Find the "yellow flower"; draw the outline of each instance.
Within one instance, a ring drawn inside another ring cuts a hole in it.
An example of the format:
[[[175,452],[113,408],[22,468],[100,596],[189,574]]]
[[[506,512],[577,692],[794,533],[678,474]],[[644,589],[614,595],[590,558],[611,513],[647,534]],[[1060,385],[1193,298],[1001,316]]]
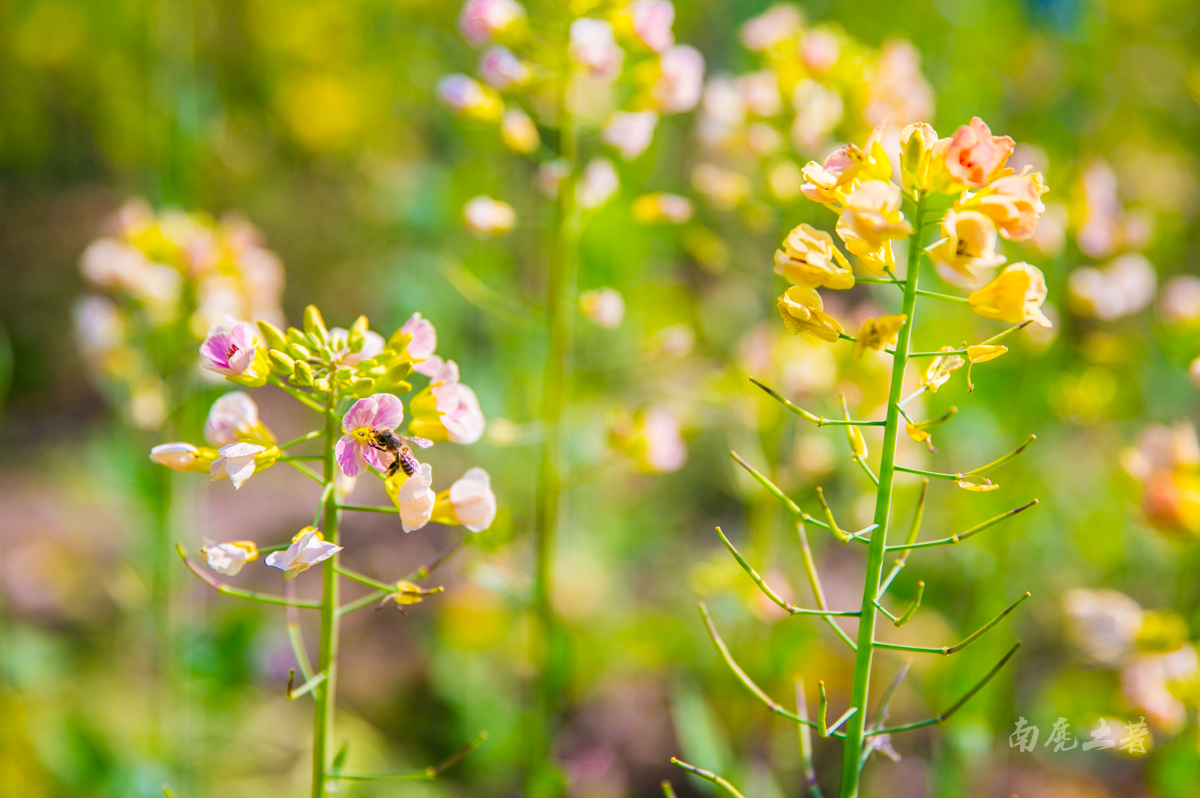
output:
[[[933,445],[930,433],[916,425],[912,423],[906,423],[905,429],[908,435],[917,443],[926,443],[931,453],[937,451]]]
[[[956,481],[957,486],[965,490],[975,492],[988,492],[999,488],[999,485],[983,477],[964,477],[966,478]],[[970,481],[971,480],[982,480],[982,482]]]
[[[1032,237],[1045,210],[1041,195],[1047,191],[1040,172],[1031,172],[1028,165],[1021,174],[1011,174],[994,180],[975,197],[967,201],[967,206],[974,207],[993,220],[1004,238],[1016,241],[1026,240]]]
[[[925,372],[918,381],[918,387],[927,387],[930,392],[936,392],[949,378],[952,372],[964,366],[964,360],[958,355],[943,355],[934,358]],[[945,346],[941,351],[953,351],[953,347]]]
[[[834,244],[831,236],[806,224],[802,224],[791,231],[775,255],[775,271],[793,284],[810,288],[825,287],[835,289],[848,289],[854,286],[854,278],[847,259]]]
[[[862,259],[867,268],[878,274],[883,273],[883,265],[892,263],[890,240],[910,236],[913,229],[900,212],[901,196],[898,190],[889,184],[878,180],[870,180],[859,186],[847,197],[845,206],[836,225],[837,232],[851,252]]]
[[[948,210],[942,222],[942,239],[926,249],[931,259],[936,265],[947,267],[975,282],[976,277],[971,268],[991,267],[1000,265],[1005,261],[1004,257],[996,253],[997,231],[989,217],[977,211],[962,211]]]
[[[887,314],[879,317],[866,319],[863,323],[858,334],[853,353],[854,359],[860,359],[867,348],[882,350],[885,345],[895,343],[897,335],[907,320],[907,316],[903,314]]]
[[[862,150],[851,143],[831,153],[821,164],[811,161],[801,170],[805,180],[801,190],[810,199],[825,204],[845,202],[845,196],[859,180],[888,180],[891,174],[891,164],[881,142],[882,125],[873,130]]]
[[[1047,289],[1043,273],[1035,267],[1023,262],[1010,265],[993,280],[968,297],[971,310],[978,315],[1015,324],[1031,319],[1043,327],[1051,327],[1052,323],[1040,309],[1047,295]]]
[[[967,356],[971,363],[982,363],[1000,357],[1008,351],[1007,347],[999,345],[976,344],[967,347]]]
[[[844,330],[836,319],[824,312],[822,299],[814,289],[801,286],[793,286],[777,299],[777,305],[788,331],[797,335],[806,332],[821,340],[834,343]]]

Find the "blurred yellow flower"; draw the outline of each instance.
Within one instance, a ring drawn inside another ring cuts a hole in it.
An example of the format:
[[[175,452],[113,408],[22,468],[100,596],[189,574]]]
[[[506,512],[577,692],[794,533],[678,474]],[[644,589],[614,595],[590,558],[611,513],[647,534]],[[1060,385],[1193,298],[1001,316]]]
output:
[[[1042,327],[1052,327],[1052,322],[1040,309],[1047,296],[1047,289],[1043,273],[1034,266],[1021,262],[1009,266],[994,279],[977,291],[969,295],[968,299],[972,312],[981,316],[1017,324],[1031,319]]]
[[[1001,356],[1008,351],[1007,347],[999,345],[976,344],[967,347],[967,355],[971,363],[982,363]]]
[[[843,329],[836,319],[824,312],[822,299],[815,289],[800,286],[793,286],[777,299],[777,305],[788,331],[797,335],[806,332],[821,340],[832,342],[836,342]]]
[[[505,111],[501,120],[500,131],[502,141],[511,150],[520,154],[531,154],[537,151],[541,142],[537,127],[527,113],[517,107],[510,107]]]
[[[831,236],[806,224],[801,224],[790,232],[775,256],[775,272],[795,285],[812,288],[823,287],[835,289],[848,289],[854,286],[854,277],[847,259],[834,244]]]
[[[907,320],[907,316],[903,314],[887,314],[882,316],[866,319],[861,326],[853,352],[854,359],[860,359],[867,349],[882,350],[886,345],[895,343],[898,332],[904,325]]]
[[[690,220],[693,214],[692,202],[685,197],[675,194],[658,192],[639,196],[634,202],[632,208],[632,214],[635,220],[642,224],[668,223],[673,224],[684,224]]]
[[[946,382],[954,371],[962,367],[965,362],[958,354],[935,357],[927,368],[925,372],[918,380],[918,386],[923,387],[934,393]],[[944,346],[941,351],[954,351],[954,347]]]
[[[912,228],[900,212],[901,195],[894,186],[879,180],[870,180],[855,189],[847,198],[845,207],[840,216],[836,226],[837,233],[845,243],[850,252],[860,257],[867,268],[881,275],[885,266],[891,263],[890,239],[903,238],[912,234]]]

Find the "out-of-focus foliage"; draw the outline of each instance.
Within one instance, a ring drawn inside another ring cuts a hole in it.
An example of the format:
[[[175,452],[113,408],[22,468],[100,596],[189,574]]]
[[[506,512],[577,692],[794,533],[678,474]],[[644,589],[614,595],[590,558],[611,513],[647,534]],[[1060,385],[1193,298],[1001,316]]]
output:
[[[0,796],[154,796],[168,777],[182,797],[303,793],[309,708],[282,696],[291,655],[262,610],[211,604],[203,594],[181,593],[174,663],[182,701],[152,706],[148,563],[145,442],[116,424],[93,391],[71,330],[70,307],[86,291],[77,259],[125,199],[249,218],[286,265],[288,316],[317,299],[333,324],[361,311],[392,329],[419,306],[469,373],[491,426],[479,453],[504,500],[496,525],[444,572],[447,591],[402,615],[366,612],[345,625],[344,728],[356,758],[388,769],[425,766],[483,727],[491,739],[442,781],[410,788],[422,794],[518,795],[523,692],[528,677],[527,612],[536,407],[543,349],[526,296],[540,295],[541,216],[497,246],[462,233],[462,206],[477,194],[509,197],[521,219],[534,205],[533,169],[513,161],[495,135],[460,130],[434,96],[438,77],[475,64],[456,29],[457,5],[391,0],[191,0],[187,2],[24,0],[0,4],[0,386],[5,391],[0,490]],[[927,415],[960,408],[936,456],[915,442],[903,452],[913,465],[974,463],[1032,428],[1039,440],[1006,475],[1013,491],[1043,504],[971,544],[911,559],[896,596],[911,598],[918,578],[934,586],[908,630],[936,644],[991,617],[1001,595],[1034,592],[1012,631],[1026,642],[1014,668],[941,729],[900,743],[901,763],[879,763],[865,795],[1190,796],[1200,776],[1193,687],[1185,660],[1200,632],[1193,453],[1145,430],[1198,418],[1190,365],[1200,354],[1195,276],[1200,275],[1200,14],[1186,0],[871,0],[850,4],[817,0],[801,7],[809,26],[835,25],[867,49],[910,40],[936,98],[933,124],[945,131],[975,115],[1027,145],[1013,160],[1046,168],[1048,211],[1031,242],[1001,245],[1009,258],[1042,265],[1057,327],[974,373],[976,393],[956,379],[928,401]],[[580,325],[575,361],[572,518],[560,544],[557,606],[572,639],[570,711],[556,749],[577,795],[653,795],[664,776],[693,791],[666,763],[676,753],[709,763],[756,795],[794,794],[800,767],[793,729],[747,698],[710,646],[693,608],[704,597],[746,671],[781,699],[795,676],[835,673],[843,655],[825,630],[765,607],[711,530],[719,523],[770,581],[806,596],[796,543],[771,499],[730,469],[725,450],[781,466],[773,478],[801,499],[820,476],[840,517],[858,518],[860,475],[828,435],[812,436],[744,380],[752,374],[795,398],[844,390],[861,412],[883,403],[871,365],[781,334],[774,316],[773,246],[798,222],[829,226],[812,206],[779,207],[759,232],[734,215],[713,221],[723,237],[683,242],[680,227],[631,225],[636,197],[620,192],[593,220],[582,240],[581,289],[616,288],[625,298],[620,328]],[[255,509],[234,511],[217,492],[181,488],[182,511],[196,535],[284,537],[306,523],[286,485],[266,474],[243,489]],[[737,31],[768,5],[699,1],[678,6],[675,34],[704,53],[710,75],[758,69]],[[1018,716],[1048,731],[1060,716],[1084,739],[1102,716],[1115,728],[1144,714],[1152,726],[1150,753],[1019,751],[1006,744]],[[650,150],[627,168],[639,186],[686,195],[699,152],[693,116],[664,120]],[[384,521],[355,519],[345,534],[363,536],[359,570],[399,573],[436,553],[442,532],[402,534]],[[610,454],[614,431],[636,458],[653,428],[652,405],[682,406],[688,464],[670,475],[645,474]],[[1122,659],[1097,660],[1074,631],[1083,603],[1070,588],[1116,589]],[[936,659],[918,660],[891,716],[925,718],[968,686]],[[1007,510],[998,497],[960,494],[927,512],[926,529],[955,533],[963,520]],[[836,544],[817,544],[832,603],[858,592],[861,564]],[[871,285],[829,310],[848,328],[880,311]],[[978,340],[976,319],[928,314],[919,325],[946,339]],[[817,742],[819,771],[836,772],[839,746]],[[723,247],[724,273],[696,265]],[[835,708],[850,681],[828,683]],[[899,507],[915,499],[915,485],[900,486]]]

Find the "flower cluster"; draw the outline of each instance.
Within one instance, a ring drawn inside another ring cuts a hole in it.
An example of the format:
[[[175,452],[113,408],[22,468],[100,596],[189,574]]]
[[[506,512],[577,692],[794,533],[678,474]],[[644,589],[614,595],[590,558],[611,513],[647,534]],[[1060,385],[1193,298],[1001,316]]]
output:
[[[1126,449],[1121,455],[1121,464],[1125,471],[1138,482],[1141,493],[1141,507],[1144,518],[1154,527],[1167,532],[1200,534],[1200,446],[1195,427],[1187,420],[1171,426],[1152,426],[1143,431],[1137,446]]]
[[[556,40],[545,31],[531,32],[525,8],[515,0],[468,0],[459,15],[459,30],[470,45],[482,49],[475,77],[457,73],[443,77],[436,88],[441,99],[455,114],[496,128],[505,147],[534,161],[539,166],[538,186],[553,196],[572,170],[544,141],[539,128],[559,129],[568,115],[586,129],[598,130],[603,145],[621,161],[634,161],[648,149],[661,117],[689,111],[700,101],[705,61],[697,49],[676,43],[672,28],[676,11],[670,0],[637,0],[588,6],[587,14],[566,19]],[[619,190],[620,178],[610,155],[597,155],[582,169],[575,186],[577,204],[585,210],[597,210]],[[514,210],[509,204],[484,196],[472,198],[463,213],[468,228],[482,236],[505,232],[517,222]],[[638,216],[648,221],[679,223],[692,215],[689,201],[676,195],[650,194],[638,206]]]
[[[885,123],[884,144],[890,152],[898,151],[898,131],[907,124],[929,120],[933,112],[933,92],[920,70],[919,56],[908,41],[890,41],[879,50],[867,48],[834,25],[807,26],[797,6],[781,2],[743,24],[741,42],[760,62],[757,69],[738,75],[718,75],[709,80],[704,93],[698,133],[707,159],[693,171],[693,187],[718,209],[733,209],[759,196],[773,203],[789,203],[799,198],[804,180],[797,156],[802,159],[828,150],[835,132],[842,131],[847,139],[857,138],[864,130]]]
[[[150,430],[162,425],[170,402],[166,387],[173,372],[193,365],[183,354],[226,314],[256,320],[279,321],[284,271],[278,256],[263,246],[259,232],[245,220],[229,217],[218,222],[203,214],[172,211],[157,214],[143,201],[133,200],[120,208],[109,222],[107,234],[90,245],[82,255],[80,266],[85,279],[102,291],[84,298],[75,307],[74,320],[81,348],[103,386],[118,396],[133,424]]]
[[[1177,732],[1182,726],[1192,705],[1200,698],[1200,662],[1195,644],[1187,640],[1188,627],[1184,619],[1171,611],[1146,611],[1133,599],[1117,591],[1074,588],[1063,593],[1063,605],[1069,623],[1068,632],[1086,658],[1093,663],[1119,671],[1122,696],[1145,715],[1153,726],[1167,733]]]
[[[341,437],[332,445],[341,496],[353,490],[355,478],[368,470],[380,476],[407,532],[421,528],[432,519],[444,524],[460,524],[476,532],[489,527],[497,509],[487,473],[476,467],[439,494],[433,491],[431,465],[417,461],[409,444],[423,449],[440,440],[470,445],[481,437],[486,423],[475,393],[459,380],[458,365],[435,354],[437,342],[435,327],[417,312],[387,340],[369,328],[363,316],[348,328],[327,329],[319,311],[312,305],[304,313],[304,329],[290,328],[285,333],[264,320],[255,325],[228,318],[212,328],[199,348],[203,367],[243,386],[260,387],[271,381],[310,408],[323,413],[337,412],[340,404],[350,403],[340,415]],[[209,473],[213,480],[227,479],[239,489],[250,477],[287,458],[269,428],[260,420],[257,405],[248,394],[235,390],[214,402],[204,426],[205,447],[179,441],[153,447],[150,459],[175,470]],[[290,547],[267,558],[265,563],[294,573],[334,554],[338,547],[321,541],[320,532],[308,528],[299,533]],[[204,553],[211,567],[233,575],[258,552],[250,542],[206,546]],[[414,373],[428,378],[428,384],[409,399],[409,435],[396,434],[405,417],[404,405],[398,395],[414,390],[408,379]],[[318,436],[318,431],[292,444]]]
[[[954,195],[954,200],[940,220],[941,239],[925,248],[929,258],[948,281],[971,286],[1007,259],[997,251],[998,238],[1020,241],[1031,237],[1045,208],[1040,196],[1046,191],[1041,173],[1004,168],[1014,146],[1011,138],[993,135],[982,119],[974,118],[948,138],[940,138],[928,124],[916,123],[902,130],[898,170],[881,142],[883,128],[874,129],[862,149],[851,143],[832,152],[822,163],[810,162],[804,167],[803,195],[839,213],[835,233],[867,273],[895,281],[892,240],[909,238],[914,229],[901,210],[907,196]],[[791,232],[775,256],[775,271],[794,285],[778,301],[787,329],[831,342],[846,336],[839,322],[825,312],[818,288],[844,290],[854,286],[855,278],[849,262],[829,234],[803,224]],[[1041,271],[1028,263],[1014,263],[966,298],[976,315],[1017,324],[1033,321],[1045,327],[1052,324],[1040,309],[1048,291]],[[884,348],[904,320],[901,316],[866,320],[858,337],[858,350]],[[935,359],[928,382],[932,391],[963,361],[956,355],[951,359]],[[981,346],[967,350],[972,363],[1003,355],[1003,347]],[[903,189],[891,180],[897,172]]]

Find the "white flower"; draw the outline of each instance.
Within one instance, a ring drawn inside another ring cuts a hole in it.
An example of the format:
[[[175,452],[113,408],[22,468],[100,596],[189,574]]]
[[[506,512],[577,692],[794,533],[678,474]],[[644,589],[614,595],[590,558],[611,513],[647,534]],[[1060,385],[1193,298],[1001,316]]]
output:
[[[766,50],[791,38],[797,37],[801,32],[803,20],[799,9],[789,3],[777,3],[762,13],[744,23],[741,30],[741,40],[747,49],[757,52]]]
[[[215,401],[211,408],[204,426],[204,438],[213,446],[219,447],[238,442],[239,434],[250,434],[258,427],[259,417],[257,405],[249,395],[239,390],[224,395]]]
[[[605,20],[584,17],[577,19],[570,26],[569,54],[572,60],[586,68],[592,77],[603,79],[613,79],[619,74],[624,58],[624,52],[616,43],[612,24]]]
[[[1073,309],[1084,315],[1090,315],[1105,321],[1111,321],[1137,312],[1148,306],[1155,296],[1157,277],[1154,267],[1143,255],[1132,253],[1120,256],[1102,268],[1082,267],[1072,271],[1068,283]]]
[[[180,472],[187,472],[195,461],[199,452],[196,446],[185,442],[172,442],[158,445],[153,447],[150,452],[150,459],[154,462]]]
[[[471,388],[461,383],[456,383],[457,405],[455,409],[441,417],[441,421],[447,432],[448,440],[463,445],[473,444],[481,438],[486,428],[486,421],[476,394]]]
[[[86,355],[98,355],[113,351],[125,342],[125,326],[116,304],[107,297],[96,295],[84,298],[75,304],[73,311],[74,326],[79,345]]]
[[[494,520],[497,510],[496,498],[490,484],[490,477],[484,469],[476,467],[470,469],[450,487],[449,497],[455,516],[460,523],[472,532],[479,532],[488,528]]]
[[[577,186],[577,201],[584,210],[596,210],[608,202],[616,193],[620,185],[618,176],[612,162],[605,158],[593,158],[586,166]]]
[[[1073,588],[1063,594],[1063,607],[1071,623],[1068,630],[1072,637],[1090,658],[1099,663],[1110,664],[1118,662],[1134,650],[1137,636],[1143,624],[1143,611],[1136,601],[1124,594],[1113,590],[1096,590]]]
[[[624,160],[629,161],[641,155],[650,145],[658,119],[657,113],[653,111],[630,112],[617,111],[612,114],[602,136],[605,143],[617,149]]]
[[[509,204],[481,195],[473,198],[466,203],[463,210],[464,220],[467,226],[472,232],[481,237],[487,237],[495,234],[507,232],[512,229],[516,221],[515,210]]]
[[[1161,304],[1164,317],[1170,324],[1188,324],[1200,321],[1200,277],[1189,275],[1181,275],[1171,279],[1164,287],[1161,296]]]
[[[509,50],[502,46],[495,46],[486,51],[481,58],[479,68],[479,74],[488,85],[499,91],[503,91],[526,82],[531,78],[532,74],[529,68],[515,55]]]
[[[362,345],[358,352],[349,351],[349,333],[345,328],[335,327],[329,329],[329,346],[332,351],[336,362],[347,365],[355,365],[363,361],[373,358],[382,352],[385,347],[386,342],[380,334],[371,330],[364,331]]]
[[[664,407],[654,407],[647,412],[644,418],[642,429],[645,445],[645,463],[651,470],[661,473],[673,472],[683,467],[687,458],[687,449],[681,433],[681,425],[674,413]]]
[[[319,532],[312,526],[303,529],[294,537],[292,543],[285,551],[273,552],[265,558],[266,565],[285,571],[288,576],[294,576],[310,567],[327,559],[343,549],[340,546],[324,541]]]
[[[625,312],[625,302],[620,292],[609,287],[581,292],[579,301],[582,313],[599,326],[609,329],[614,329],[620,326]]]
[[[389,481],[385,486],[394,503],[399,510],[403,528],[406,533],[417,530],[425,526],[429,521],[436,502],[436,495],[431,488],[432,481],[431,466],[426,463],[422,463],[418,472],[408,478],[396,489],[395,482]]]
[[[703,92],[703,81],[705,66],[704,58],[698,50],[688,45],[680,45],[671,48],[662,55],[660,62],[660,76],[652,88],[651,93],[661,110],[667,113],[681,113],[693,109],[698,103]]]
[[[218,572],[230,576],[237,575],[246,563],[257,558],[258,552],[254,543],[247,541],[238,541],[218,544],[206,539],[200,551],[205,558],[209,567]]]
[[[236,490],[254,474],[256,466],[256,458],[267,451],[265,446],[241,442],[237,442],[221,447],[218,451],[218,456],[211,465],[210,470],[213,480],[217,480],[228,477]]]
[[[675,44],[672,28],[675,16],[674,5],[668,0],[635,0],[624,9],[624,13],[628,14],[635,34],[639,40],[653,51],[661,52]]]

